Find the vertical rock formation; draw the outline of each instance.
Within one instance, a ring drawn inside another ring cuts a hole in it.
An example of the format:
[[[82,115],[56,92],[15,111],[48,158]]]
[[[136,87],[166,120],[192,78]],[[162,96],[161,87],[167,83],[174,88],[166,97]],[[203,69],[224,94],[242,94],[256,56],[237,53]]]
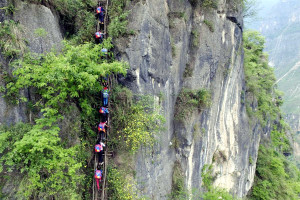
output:
[[[257,127],[250,128],[244,103],[245,97],[245,89],[243,63],[242,32],[242,19],[240,7],[232,1],[219,1],[217,8],[193,6],[186,0],[181,1],[173,0],[159,0],[155,1],[145,0],[132,5],[129,20],[129,27],[134,30],[136,34],[129,38],[118,39],[115,43],[118,49],[120,59],[127,60],[131,66],[129,79],[124,82],[132,89],[138,92],[152,94],[158,103],[159,96],[163,95],[162,109],[167,120],[166,130],[159,135],[158,142],[151,155],[145,153],[144,149],[137,155],[136,166],[138,188],[142,195],[147,195],[154,199],[166,199],[166,195],[171,193],[172,174],[175,161],[179,161],[185,177],[185,185],[189,190],[201,188],[201,172],[204,165],[213,164],[215,180],[213,185],[225,188],[238,197],[246,196],[253,182],[255,167],[250,160],[256,161],[260,135]],[[196,109],[188,120],[175,120],[174,115],[176,99],[182,88],[197,89],[205,88],[210,91],[212,96],[211,107],[199,113]],[[179,143],[177,148],[173,148],[172,142],[174,138],[178,139]],[[199,137],[195,137],[195,131],[201,132]]]
[[[36,53],[43,53],[49,51],[53,48],[57,49],[61,48],[62,34],[59,25],[58,19],[54,13],[48,8],[42,5],[38,5],[20,1],[15,2],[15,10],[14,15],[10,17],[5,14],[5,10],[0,10],[0,22],[2,22],[6,19],[12,18],[14,20],[18,23],[20,28],[23,35],[22,37],[27,41],[30,51]],[[23,104],[16,105],[12,105],[2,97],[3,93],[1,93],[0,102],[0,124],[14,124],[21,121],[28,121],[26,106]],[[9,60],[5,59],[0,51],[1,74],[3,78],[3,72],[9,72],[9,74],[11,70],[8,64]],[[1,7],[5,7],[9,6],[9,2],[5,1],[0,2]],[[1,77],[0,83],[3,87],[5,81]],[[22,92],[26,95],[28,95],[27,89]]]

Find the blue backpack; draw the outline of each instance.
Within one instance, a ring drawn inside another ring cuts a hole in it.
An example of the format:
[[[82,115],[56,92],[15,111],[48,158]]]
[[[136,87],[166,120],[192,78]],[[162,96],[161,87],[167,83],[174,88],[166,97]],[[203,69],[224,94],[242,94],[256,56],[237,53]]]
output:
[[[109,96],[108,90],[103,90],[103,98],[108,98]]]

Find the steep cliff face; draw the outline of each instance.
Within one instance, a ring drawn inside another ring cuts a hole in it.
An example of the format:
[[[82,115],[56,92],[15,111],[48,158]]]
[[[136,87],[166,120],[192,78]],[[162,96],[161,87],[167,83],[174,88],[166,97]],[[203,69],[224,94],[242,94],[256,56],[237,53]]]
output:
[[[129,29],[134,30],[135,35],[124,38],[116,39],[115,44],[118,58],[128,61],[131,67],[127,78],[119,80],[136,92],[153,95],[156,103],[161,105],[166,121],[166,129],[157,138],[157,143],[150,155],[148,149],[142,148],[136,157],[135,163],[137,188],[141,195],[145,195],[155,199],[167,199],[167,195],[171,193],[172,187],[172,176],[175,163],[179,163],[184,175],[185,183],[188,190],[202,190],[202,170],[204,166],[213,164],[214,185],[224,188],[239,197],[245,196],[253,183],[258,146],[260,139],[260,130],[258,126],[250,126],[245,107],[245,88],[243,64],[242,31],[243,22],[239,7],[233,1],[225,0],[219,0],[217,6],[207,7],[191,5],[189,0],[144,0],[138,2],[134,1],[127,7],[131,9],[129,17]],[[42,53],[48,51],[53,47],[60,47],[62,36],[56,15],[48,8],[44,6],[20,2],[17,6],[14,16],[14,20],[19,21],[24,28],[24,34],[28,41],[30,50],[37,53]],[[196,108],[188,119],[175,120],[176,101],[179,94],[184,88],[196,90],[205,89],[211,92],[211,106],[199,112]],[[25,106],[9,106],[1,96],[0,101],[0,122],[11,124],[20,121],[28,121]],[[7,64],[8,60],[0,57],[4,70],[8,71]],[[0,9],[0,20],[4,20],[4,11]],[[10,193],[9,185],[7,185],[5,193]],[[1,6],[7,5],[5,1],[1,1]],[[176,140],[178,144],[174,146]]]
[[[12,19],[19,23],[19,27],[22,33],[22,37],[26,39],[29,48],[31,52],[38,53],[43,53],[49,51],[53,48],[60,49],[62,40],[62,34],[59,25],[59,21],[55,14],[48,8],[42,5],[38,5],[19,1],[15,3],[15,11],[13,16],[5,15],[5,10],[0,10],[0,22],[2,22],[6,19]],[[0,99],[0,124],[14,124],[21,121],[25,122],[29,120],[26,109],[26,105],[21,103],[18,105],[12,105],[7,101],[3,98],[2,93]],[[11,60],[4,58],[0,51],[1,73],[2,76],[4,72],[11,72],[11,68],[7,65]],[[12,4],[6,1],[1,1],[0,3],[1,7],[6,7]],[[22,92],[28,97],[28,89]],[[1,86],[5,83],[2,77],[0,81]]]
[[[289,124],[291,128],[292,133],[294,137],[293,146],[294,150],[294,154],[299,164],[300,158],[300,116],[296,114],[287,114],[285,118],[285,119]]]
[[[159,104],[159,97],[164,96],[161,106],[167,120],[166,131],[159,135],[158,142],[151,156],[142,151],[137,155],[136,164],[138,187],[141,194],[150,196],[154,199],[165,199],[167,194],[171,193],[172,174],[175,161],[179,161],[185,176],[185,184],[189,190],[200,188],[202,183],[201,172],[204,165],[213,164],[215,180],[213,185],[225,188],[240,197],[245,196],[253,182],[255,167],[249,160],[256,161],[260,135],[257,127],[251,128],[248,123],[244,102],[245,101],[242,41],[242,19],[240,9],[231,1],[219,1],[216,9],[191,6],[189,1],[162,0],[151,1],[145,0],[130,6],[129,28],[135,30],[136,34],[130,38],[120,39],[115,42],[121,59],[128,61],[131,67],[129,79],[124,81],[131,89],[143,93],[152,94]],[[183,88],[196,89],[206,89],[210,91],[212,96],[211,107],[200,112],[195,109],[190,118],[186,120],[174,120],[175,105],[177,96]],[[172,143],[175,137],[180,144],[174,149]],[[195,137],[195,131],[199,132],[200,137]]]

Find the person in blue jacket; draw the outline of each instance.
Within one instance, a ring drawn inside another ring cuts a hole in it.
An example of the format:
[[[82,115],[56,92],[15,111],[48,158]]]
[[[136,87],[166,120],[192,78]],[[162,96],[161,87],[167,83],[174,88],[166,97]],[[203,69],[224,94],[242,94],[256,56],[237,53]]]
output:
[[[102,91],[103,105],[105,107],[109,106],[108,105],[109,90],[106,86],[105,86]]]

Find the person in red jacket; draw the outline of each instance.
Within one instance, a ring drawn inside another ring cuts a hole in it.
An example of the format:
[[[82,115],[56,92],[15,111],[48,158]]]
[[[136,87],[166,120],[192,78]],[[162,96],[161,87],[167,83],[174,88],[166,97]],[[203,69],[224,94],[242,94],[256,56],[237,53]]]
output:
[[[97,185],[97,189],[100,190],[100,186],[99,183],[102,179],[102,169],[101,171],[99,167],[98,166],[95,172],[95,175],[94,175]]]

